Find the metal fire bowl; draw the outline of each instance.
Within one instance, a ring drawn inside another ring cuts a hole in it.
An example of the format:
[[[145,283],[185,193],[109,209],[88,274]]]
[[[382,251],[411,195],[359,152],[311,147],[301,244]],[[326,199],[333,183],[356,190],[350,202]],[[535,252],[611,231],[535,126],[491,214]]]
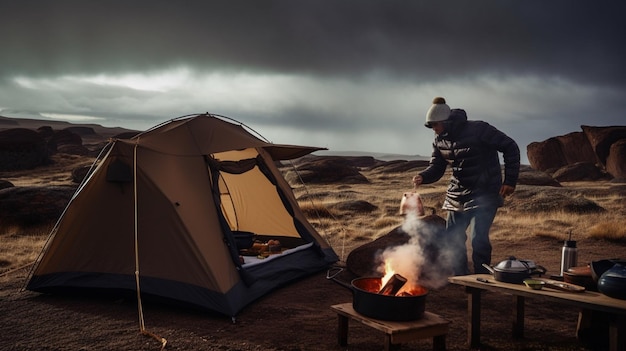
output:
[[[351,282],[353,293],[353,307],[355,311],[369,317],[376,319],[394,321],[407,321],[416,320],[422,318],[425,310],[425,301],[428,294],[428,290],[422,287],[416,291],[411,291],[417,295],[403,296],[393,296],[377,294],[382,287],[382,278],[359,278],[355,279]]]

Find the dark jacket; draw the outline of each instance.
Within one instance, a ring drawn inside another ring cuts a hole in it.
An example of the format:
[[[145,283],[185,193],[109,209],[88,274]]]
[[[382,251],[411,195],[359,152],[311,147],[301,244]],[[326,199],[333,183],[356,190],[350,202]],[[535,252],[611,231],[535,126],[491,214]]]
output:
[[[481,121],[468,121],[465,111],[460,109],[453,109],[449,119],[445,122],[445,131],[435,138],[429,167],[419,174],[423,177],[423,183],[428,184],[438,181],[443,175],[448,165],[452,167],[452,176],[447,191],[443,209],[455,211],[464,211],[484,206],[502,206],[503,200],[499,193],[502,183],[515,187],[518,179],[520,164],[520,151],[515,141],[488,123]],[[498,152],[502,152],[505,166],[503,182]]]

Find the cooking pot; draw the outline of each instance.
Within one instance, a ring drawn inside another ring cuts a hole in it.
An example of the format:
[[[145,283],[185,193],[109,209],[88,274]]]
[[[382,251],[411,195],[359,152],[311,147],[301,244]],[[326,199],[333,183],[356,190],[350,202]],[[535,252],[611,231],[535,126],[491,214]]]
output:
[[[590,267],[593,280],[597,283],[600,277],[604,273],[608,270],[612,268],[616,263],[621,263],[626,264],[626,261],[616,258],[611,259],[604,259],[592,261],[591,260]]]
[[[527,260],[519,260],[512,256],[507,259],[502,261],[493,267],[486,264],[482,265],[494,275],[495,280],[508,283],[521,284],[523,280],[529,278],[534,275],[541,275],[545,274],[547,270],[543,267],[534,263],[533,261]]]
[[[380,294],[378,293],[382,287],[382,277],[365,277],[353,279],[350,284],[348,284],[335,278],[336,274],[332,277],[326,277],[345,287],[353,292],[353,307],[355,311],[363,315],[376,319],[391,321],[407,321],[416,320],[422,318],[425,310],[425,300],[428,293],[427,289],[422,287],[412,290],[413,295],[407,295],[393,296]]]
[[[626,262],[620,262],[618,261],[609,269],[604,272],[600,277],[598,281],[598,290],[605,295],[619,299],[626,300]]]

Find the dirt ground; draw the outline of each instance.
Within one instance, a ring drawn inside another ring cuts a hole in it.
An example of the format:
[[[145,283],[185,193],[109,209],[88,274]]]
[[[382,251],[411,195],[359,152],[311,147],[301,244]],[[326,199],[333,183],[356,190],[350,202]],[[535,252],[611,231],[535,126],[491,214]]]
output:
[[[337,315],[330,309],[330,305],[353,301],[351,291],[326,278],[326,272],[321,272],[275,291],[248,306],[237,316],[234,323],[229,317],[147,301],[143,303],[145,329],[167,340],[166,350],[279,350],[284,351],[315,350],[382,350],[384,337],[382,333],[355,322],[350,323],[347,348],[339,346],[337,336]],[[137,303],[135,299],[126,299],[106,297],[44,295],[20,290],[27,272],[17,271],[0,278],[0,350],[160,350],[161,343],[140,333]],[[525,339],[514,340],[511,335],[513,300],[511,296],[484,292],[483,303],[481,350],[589,350],[576,337],[578,311],[569,307],[526,299]],[[448,350],[467,350],[467,298],[464,288],[452,284],[435,291],[430,291],[426,299],[426,309],[452,321],[446,341]],[[534,238],[526,243],[494,242],[494,259],[514,254],[520,258],[532,259],[546,267],[549,275],[559,271],[559,243],[551,239]],[[579,241],[579,262],[588,262],[594,259],[623,256],[624,245],[595,240]],[[398,350],[432,349],[432,340],[425,339],[398,345]],[[345,272],[337,277],[345,282],[353,278]]]
[[[348,347],[339,346],[337,335],[337,315],[330,309],[331,305],[352,301],[352,291],[326,278],[327,272],[323,271],[276,290],[244,308],[233,322],[231,317],[150,301],[143,300],[143,320],[147,331],[167,340],[165,350],[280,351],[379,350],[383,348],[384,334],[352,321],[349,327]],[[29,267],[0,275],[0,350],[161,350],[161,342],[140,333],[140,320],[136,298],[47,295],[22,290]],[[579,310],[569,307],[526,298],[525,338],[516,340],[511,337],[513,302],[512,296],[486,292],[483,296],[481,350],[603,350],[603,346],[588,347],[577,338],[576,333]],[[528,229],[518,230],[512,227],[519,235],[514,238],[492,240],[494,264],[512,255],[522,259],[530,259],[548,269],[547,275],[558,274],[562,241],[549,237],[531,235]],[[450,285],[430,291],[426,299],[426,310],[439,315],[451,322],[446,340],[447,350],[468,350],[467,335],[467,296],[463,287]],[[578,239],[579,265],[606,258],[626,258],[626,242],[616,243],[604,240],[584,238]],[[66,157],[58,160],[54,168],[45,168],[37,184],[50,184],[68,182],[67,171],[80,160]],[[424,339],[398,345],[397,350],[432,350],[432,340]],[[338,278],[348,283],[353,277],[345,271]],[[355,225],[370,226],[368,219],[358,219]],[[29,171],[13,176],[28,178],[34,175]],[[382,182],[394,187],[398,185],[387,179]],[[377,190],[366,190],[362,194],[377,194]],[[618,196],[610,201],[622,203]],[[344,248],[335,247],[339,255]],[[31,178],[26,184],[34,184]]]

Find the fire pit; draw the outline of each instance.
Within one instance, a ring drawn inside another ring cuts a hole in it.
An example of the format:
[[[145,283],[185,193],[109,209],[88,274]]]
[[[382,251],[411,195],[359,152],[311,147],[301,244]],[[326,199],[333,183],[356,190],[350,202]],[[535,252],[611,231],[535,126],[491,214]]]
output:
[[[353,292],[353,307],[355,311],[363,315],[376,319],[392,321],[407,321],[416,320],[422,318],[425,310],[425,301],[428,291],[426,288],[411,283],[407,284],[396,284],[394,290],[395,294],[390,294],[389,289],[384,289],[388,280],[383,277],[367,277],[353,279],[350,285],[333,277],[332,279],[339,284],[349,289]],[[402,285],[398,289],[397,285]]]
[[[425,300],[428,292],[424,287],[415,286],[408,290],[402,290],[396,295],[387,295],[379,293],[383,286],[381,278],[369,277],[371,278],[357,278],[352,281],[353,293],[353,308],[358,312],[372,318],[384,320],[403,321],[416,320],[422,318],[425,308]]]

